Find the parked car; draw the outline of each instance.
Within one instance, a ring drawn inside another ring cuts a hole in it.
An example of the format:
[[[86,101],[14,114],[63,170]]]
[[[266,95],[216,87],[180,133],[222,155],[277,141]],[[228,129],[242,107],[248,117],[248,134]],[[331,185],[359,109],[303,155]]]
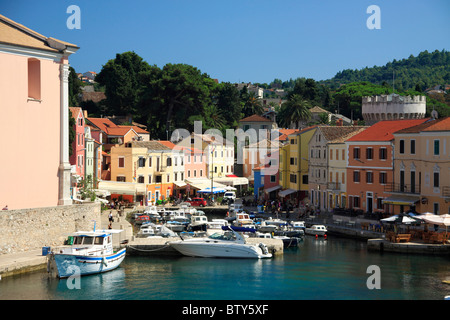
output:
[[[185,201],[191,204],[191,206],[198,206],[203,207],[207,205],[207,203],[206,199],[202,198],[194,198],[191,200]]]
[[[236,198],[236,197],[235,193],[231,191],[227,191],[226,193],[225,191],[224,198],[233,200],[233,202]]]

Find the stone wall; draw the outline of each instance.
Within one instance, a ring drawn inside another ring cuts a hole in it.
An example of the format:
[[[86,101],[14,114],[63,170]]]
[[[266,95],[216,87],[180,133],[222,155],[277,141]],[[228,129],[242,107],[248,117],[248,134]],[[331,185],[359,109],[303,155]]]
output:
[[[0,211],[0,254],[14,253],[38,249],[40,249],[45,246],[59,246],[64,244],[64,240],[72,233],[79,230],[88,231],[93,229],[94,224],[93,220],[97,221],[98,228],[101,224],[100,215],[101,211],[99,203],[87,203],[81,205],[59,206],[54,207],[36,208],[16,210]]]

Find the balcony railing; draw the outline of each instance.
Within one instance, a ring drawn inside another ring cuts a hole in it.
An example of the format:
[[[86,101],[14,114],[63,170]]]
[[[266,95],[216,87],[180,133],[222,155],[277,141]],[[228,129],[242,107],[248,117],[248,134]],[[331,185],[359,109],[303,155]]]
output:
[[[442,189],[442,197],[446,199],[450,199],[450,186],[443,186]]]
[[[416,194],[420,194],[420,185],[403,184],[399,183],[389,183],[385,185],[384,191],[388,193],[397,193]]]
[[[330,190],[340,190],[341,188],[341,183],[335,182],[328,182],[327,187]]]

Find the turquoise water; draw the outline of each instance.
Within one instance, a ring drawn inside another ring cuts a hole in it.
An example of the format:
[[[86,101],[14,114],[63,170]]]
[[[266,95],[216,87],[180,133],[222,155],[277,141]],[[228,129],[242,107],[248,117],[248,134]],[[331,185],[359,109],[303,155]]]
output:
[[[443,284],[442,280],[450,279],[449,257],[441,257],[371,252],[367,251],[365,242],[349,239],[330,237],[326,241],[307,236],[298,248],[286,249],[283,255],[266,260],[219,259],[180,257],[127,257],[118,269],[104,274],[82,277],[79,283],[79,289],[68,289],[67,280],[51,279],[44,271],[4,278],[0,282],[0,299],[79,300],[266,300],[367,300],[375,299],[388,300],[441,300],[450,293],[450,285]],[[371,265],[377,265],[380,269],[381,289],[368,290],[366,283],[369,276],[366,269]]]

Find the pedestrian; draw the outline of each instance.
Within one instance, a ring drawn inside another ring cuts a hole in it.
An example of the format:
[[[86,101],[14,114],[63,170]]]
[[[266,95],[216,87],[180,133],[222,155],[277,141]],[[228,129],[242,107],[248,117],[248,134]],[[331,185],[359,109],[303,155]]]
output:
[[[112,210],[111,210],[108,217],[109,218],[109,222],[112,223],[113,221],[113,219]]]

